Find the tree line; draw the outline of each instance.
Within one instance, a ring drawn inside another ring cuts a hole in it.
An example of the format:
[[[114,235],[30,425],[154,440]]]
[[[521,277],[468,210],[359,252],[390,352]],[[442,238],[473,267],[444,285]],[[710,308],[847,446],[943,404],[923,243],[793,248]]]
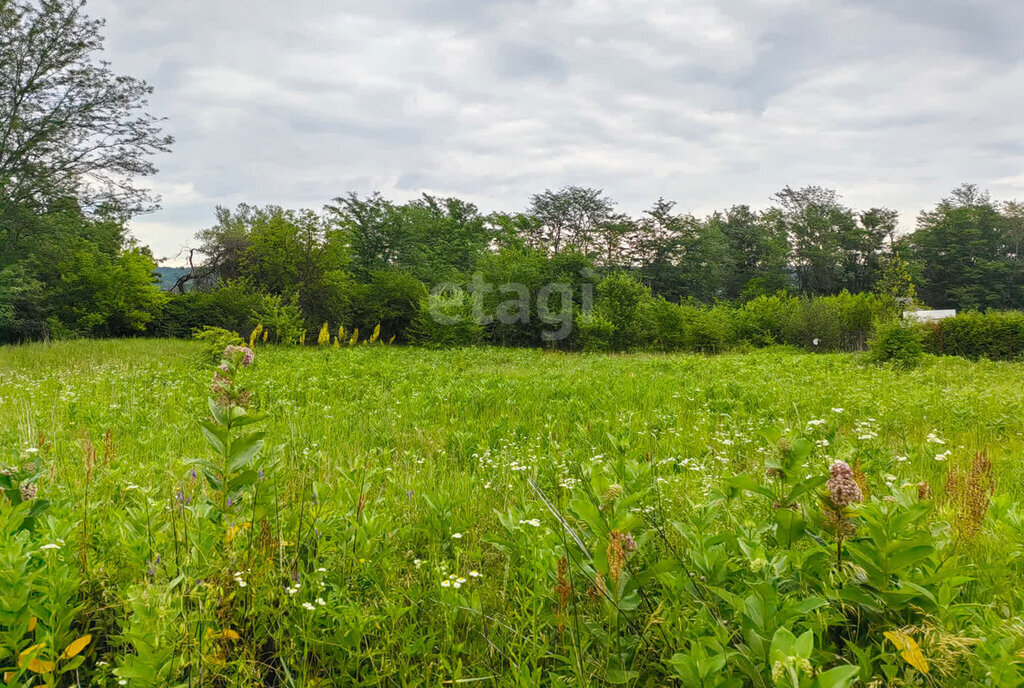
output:
[[[741,204],[700,218],[661,198],[637,217],[621,212],[603,190],[574,186],[534,194],[521,211],[485,213],[468,201],[428,195],[406,202],[349,193],[316,210],[247,205],[217,209],[214,225],[198,233],[188,270],[169,292],[156,283],[152,251],[134,241],[127,230],[130,217],[158,206],[140,180],[157,171],[152,160],[173,144],[146,103],[152,89],[143,81],[113,72],[101,58],[103,22],[86,16],[81,0],[0,1],[0,316],[0,342],[76,336],[188,335],[192,329],[212,325],[242,331],[262,322],[274,332],[318,331],[324,322],[351,328],[381,327],[384,338],[437,340],[449,336],[422,316],[438,284],[519,284],[535,295],[548,284],[569,284],[573,301],[610,278],[605,294],[639,286],[649,297],[673,304],[744,303],[781,292],[807,297],[877,293],[938,308],[1013,309],[1024,307],[1024,203],[995,201],[974,185],[963,185],[919,216],[914,231],[899,235],[897,212],[887,208],[852,209],[834,191],[823,187],[783,188],[761,209]],[[508,345],[541,343],[543,317],[534,301],[524,322],[490,322],[484,331],[463,333]]]
[[[702,218],[677,210],[674,203],[660,198],[638,218],[617,211],[614,202],[598,189],[570,187],[535,194],[524,211],[484,213],[466,200],[428,196],[400,204],[378,194],[341,196],[318,211],[242,205],[235,209],[218,208],[214,225],[198,234],[196,266],[180,279],[175,290],[199,304],[218,288],[273,296],[281,307],[292,306],[307,329],[327,322],[366,327],[383,321],[386,334],[402,338],[430,289],[440,283],[518,283],[535,290],[548,283],[589,284],[611,275],[627,275],[669,302],[742,302],[779,292],[808,296],[876,292],[937,308],[1008,309],[1024,307],[1024,204],[997,201],[967,183],[919,215],[916,230],[899,236],[896,211],[878,207],[859,211],[844,205],[836,191],[815,186],[781,190],[765,210],[738,205]]]

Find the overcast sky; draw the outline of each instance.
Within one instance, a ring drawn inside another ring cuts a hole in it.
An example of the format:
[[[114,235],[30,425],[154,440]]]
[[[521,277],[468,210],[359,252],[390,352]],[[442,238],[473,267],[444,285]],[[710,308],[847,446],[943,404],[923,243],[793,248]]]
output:
[[[680,209],[702,214],[740,202],[763,208],[783,185],[822,184],[836,189],[855,209],[884,204],[901,211],[903,227],[962,181],[978,182],[998,199],[1024,198],[1024,3],[1019,0],[629,0],[354,0],[337,2],[238,0],[91,0],[89,14],[107,19],[107,56],[117,70],[143,78],[156,88],[151,105],[177,140],[173,153],[161,157],[152,185],[163,197],[162,211],[135,219],[134,233],[161,257],[172,257],[212,220],[214,207],[242,202],[316,208],[347,191],[379,191],[399,201],[427,193],[465,197],[485,210],[524,210],[532,193],[569,184],[601,187],[627,212],[638,214],[660,196],[678,201]]]

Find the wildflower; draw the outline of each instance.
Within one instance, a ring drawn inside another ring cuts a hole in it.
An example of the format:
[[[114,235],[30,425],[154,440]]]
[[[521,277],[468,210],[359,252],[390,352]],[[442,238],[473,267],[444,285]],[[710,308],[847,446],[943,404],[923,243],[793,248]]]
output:
[[[845,461],[836,461],[830,468],[830,478],[826,484],[833,505],[841,509],[855,502],[862,502],[863,494],[854,477],[853,471]]]
[[[831,411],[835,413],[843,413],[844,411],[844,409],[840,407],[835,407],[837,408],[832,408]]]
[[[326,604],[322,597],[317,597],[316,599],[316,603],[321,606],[323,606]]]
[[[456,589],[460,588],[462,584],[462,582],[460,582],[464,579],[458,579],[452,583],[452,587]]]
[[[535,519],[524,520],[520,520],[518,524],[522,525],[526,524],[535,527],[540,527],[541,523],[539,519],[533,518]]]
[[[49,543],[40,547],[40,550],[45,550],[60,549],[60,545],[59,545],[55,543]]]
[[[415,568],[418,568],[417,569],[421,568],[422,564],[423,564],[423,560],[417,558],[413,561]]]
[[[951,454],[951,450],[947,449],[946,451],[935,455],[933,460],[940,461],[944,461],[948,459]]]
[[[464,536],[460,533],[456,532],[457,533],[453,533],[451,537],[454,539],[460,539]]]
[[[244,368],[252,364],[254,360],[254,353],[251,348],[242,346],[229,345],[225,349],[222,355],[225,359],[231,359],[241,353],[241,358],[239,362]]]
[[[38,490],[37,484],[33,482],[34,483],[23,483],[19,486],[19,490],[22,501],[30,501],[36,498]]]
[[[314,611],[315,610],[315,606],[311,603],[307,602],[301,603],[304,608],[310,611]]]
[[[482,574],[475,570],[471,570],[468,575],[472,578],[478,578],[482,577]]]
[[[446,588],[451,586],[451,581],[447,580],[442,580],[441,582],[441,586]]]
[[[225,394],[231,383],[230,379],[221,374],[220,370],[215,371],[213,380],[211,384],[211,391],[218,396]]]

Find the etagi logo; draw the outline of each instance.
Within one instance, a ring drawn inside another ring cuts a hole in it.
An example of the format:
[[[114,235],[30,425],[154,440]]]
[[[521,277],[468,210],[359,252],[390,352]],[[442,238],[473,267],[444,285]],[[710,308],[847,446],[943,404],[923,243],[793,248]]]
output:
[[[468,318],[483,326],[496,322],[506,325],[529,324],[534,315],[543,323],[552,327],[541,332],[543,341],[560,341],[570,336],[576,314],[587,319],[593,311],[594,286],[597,276],[591,269],[580,272],[583,280],[576,286],[566,282],[554,282],[543,285],[533,294],[529,286],[521,283],[511,282],[496,285],[486,281],[480,273],[474,274],[470,282],[464,285],[449,281],[437,284],[430,290],[429,311],[433,321],[443,325],[454,326]]]

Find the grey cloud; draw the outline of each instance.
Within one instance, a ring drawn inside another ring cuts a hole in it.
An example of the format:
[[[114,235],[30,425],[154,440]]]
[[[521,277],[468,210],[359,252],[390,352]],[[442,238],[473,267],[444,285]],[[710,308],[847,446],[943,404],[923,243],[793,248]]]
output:
[[[493,56],[495,72],[500,76],[514,78],[539,78],[547,81],[562,82],[566,76],[569,68],[567,62],[552,51],[543,47],[517,42],[508,42],[497,45]]]
[[[330,3],[320,0],[151,3],[147,0],[90,0],[89,12],[108,18],[108,55],[116,69],[145,78],[156,88],[150,104],[177,139],[174,153],[159,160],[161,171],[152,183],[164,196],[163,210],[134,221],[135,232],[161,255],[172,255],[212,218],[213,207],[245,201],[317,208],[338,194],[378,190],[396,199],[416,198],[422,191],[464,197],[487,210],[524,208],[531,192],[567,184],[602,186],[626,211],[639,213],[660,195],[677,200],[679,209],[702,213],[740,202],[761,208],[783,184],[833,184],[853,206],[888,204],[903,212],[903,225],[965,178],[1024,198],[1024,126],[1017,115],[1024,104],[1024,45],[1017,33],[1024,5],[1010,0],[964,3],[951,0],[694,0],[678,4],[657,0],[409,0]]]

